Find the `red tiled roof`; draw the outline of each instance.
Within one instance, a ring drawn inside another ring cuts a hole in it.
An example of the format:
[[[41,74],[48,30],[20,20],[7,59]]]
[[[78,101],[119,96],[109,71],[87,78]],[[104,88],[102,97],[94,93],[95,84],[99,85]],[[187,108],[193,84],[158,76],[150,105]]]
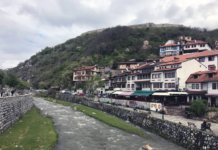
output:
[[[187,61],[185,60],[192,59],[202,57],[209,56],[213,56],[218,55],[218,50],[207,50],[207,51],[192,53],[186,54],[175,56],[168,56],[161,59],[160,62],[164,63],[165,61],[165,63],[168,62],[176,62],[174,61],[180,62]]]
[[[218,81],[218,70],[213,70],[215,71],[199,71],[190,75],[188,79],[187,78],[186,83],[200,83],[212,81]],[[209,74],[212,74],[212,77],[209,77]],[[196,78],[193,76],[197,76],[197,78]]]
[[[154,67],[154,63],[146,63],[148,64],[143,64],[135,68],[134,70],[140,70],[141,69]]]
[[[179,44],[163,44],[165,45],[160,45],[160,47],[170,47],[175,46],[179,46]]]

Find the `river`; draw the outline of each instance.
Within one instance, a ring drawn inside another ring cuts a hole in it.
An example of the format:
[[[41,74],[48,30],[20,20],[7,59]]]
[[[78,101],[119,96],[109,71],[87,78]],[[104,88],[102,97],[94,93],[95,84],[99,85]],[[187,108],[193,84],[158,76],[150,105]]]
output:
[[[42,98],[34,98],[34,104],[45,114],[53,118],[55,127],[59,136],[58,137],[58,141],[54,149],[55,150],[139,150],[142,145],[149,144],[155,150],[182,150],[184,149],[160,137],[149,132],[145,132],[146,138],[143,138],[136,135],[130,134],[118,129],[109,126],[93,118],[87,116],[80,112],[71,109],[70,107],[64,106],[43,100]]]

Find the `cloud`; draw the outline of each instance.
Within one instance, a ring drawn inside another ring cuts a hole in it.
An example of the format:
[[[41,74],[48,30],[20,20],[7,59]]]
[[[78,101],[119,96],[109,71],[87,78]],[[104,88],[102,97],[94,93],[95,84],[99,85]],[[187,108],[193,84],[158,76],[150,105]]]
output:
[[[218,21],[217,17],[218,13],[217,5],[218,7],[218,1],[214,0],[164,0],[114,0],[45,0],[2,0],[0,3],[0,16],[1,20],[0,25],[0,68],[15,67],[19,62],[23,61],[42,49],[47,46],[52,46],[61,43],[82,33],[90,30],[109,27],[119,25],[139,24],[148,22],[161,23],[173,23],[212,29],[216,28],[218,25]]]

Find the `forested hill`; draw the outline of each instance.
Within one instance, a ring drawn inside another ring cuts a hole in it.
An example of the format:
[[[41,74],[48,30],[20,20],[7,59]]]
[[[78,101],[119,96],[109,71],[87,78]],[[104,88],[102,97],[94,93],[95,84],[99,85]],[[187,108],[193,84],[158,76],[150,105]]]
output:
[[[202,29],[190,28],[179,25],[163,25],[145,24],[147,25],[125,26],[119,26],[85,33],[75,38],[69,40],[62,44],[60,44],[54,47],[47,47],[29,59],[10,70],[13,73],[22,79],[30,81],[35,88],[44,88],[57,85],[67,86],[71,84],[72,74],[72,69],[78,66],[85,65],[92,65],[97,64],[101,66],[111,66],[115,63],[122,61],[126,61],[130,59],[135,59],[141,61],[150,58],[158,57],[159,45],[164,43],[170,39],[176,39],[180,36],[192,36],[193,39],[204,40],[208,41],[213,47],[216,40],[218,40],[218,30],[208,31]]]

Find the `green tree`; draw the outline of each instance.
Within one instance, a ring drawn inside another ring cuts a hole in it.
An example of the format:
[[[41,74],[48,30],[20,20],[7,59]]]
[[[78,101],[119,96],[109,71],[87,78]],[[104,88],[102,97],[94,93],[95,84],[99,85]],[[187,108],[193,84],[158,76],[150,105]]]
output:
[[[200,117],[204,116],[207,110],[207,105],[205,100],[199,99],[194,101],[193,101],[190,107],[190,109],[196,116]]]

